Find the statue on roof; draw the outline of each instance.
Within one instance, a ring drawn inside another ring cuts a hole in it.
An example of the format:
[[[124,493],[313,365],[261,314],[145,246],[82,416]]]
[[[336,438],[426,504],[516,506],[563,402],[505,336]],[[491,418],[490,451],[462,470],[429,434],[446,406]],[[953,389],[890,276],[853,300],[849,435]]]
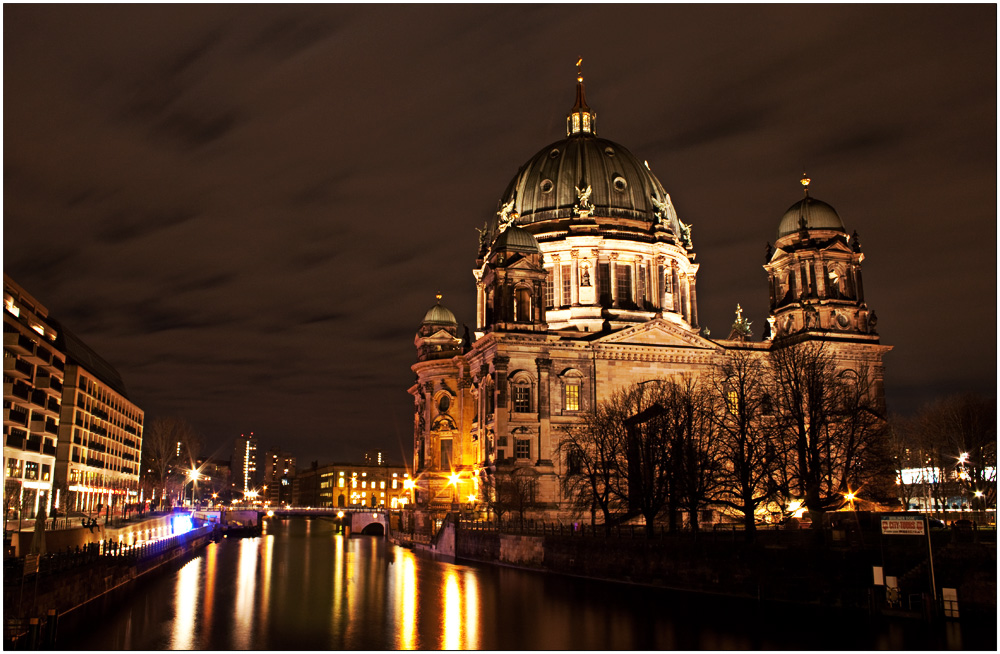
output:
[[[575,187],[578,198],[578,203],[574,208],[574,212],[582,217],[587,217],[592,212],[593,207],[590,203],[590,197],[592,193],[592,187],[588,184],[585,189],[581,190],[579,187]]]
[[[505,203],[497,213],[498,217],[498,229],[501,233],[514,223],[518,215],[514,208],[516,197],[515,193],[507,203]]]

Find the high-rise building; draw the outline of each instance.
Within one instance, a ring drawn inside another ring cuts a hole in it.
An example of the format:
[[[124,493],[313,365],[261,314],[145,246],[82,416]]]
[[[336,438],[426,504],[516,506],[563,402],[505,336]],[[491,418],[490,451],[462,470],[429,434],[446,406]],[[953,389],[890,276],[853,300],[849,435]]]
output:
[[[8,518],[20,515],[29,518],[34,516],[43,501],[50,512],[52,507],[52,496],[65,369],[65,355],[56,345],[58,333],[49,318],[47,309],[4,274],[4,497],[5,513]]]
[[[4,357],[5,507],[8,517],[20,511],[28,518],[36,513],[44,496],[47,510],[94,512],[99,507],[110,510],[138,501],[138,482],[144,412],[131,401],[118,371],[49,314],[47,309],[5,274],[4,279]]]
[[[249,436],[241,433],[235,440],[231,462],[231,480],[234,499],[241,499],[251,492],[259,492],[259,483],[257,453],[257,440],[252,431]]]
[[[294,478],[296,474],[296,458],[292,455],[277,448],[271,448],[266,455],[264,470],[264,497],[273,505],[290,503],[292,499],[292,491]]]
[[[500,197],[497,212],[482,227],[474,271],[477,295],[474,334],[460,334],[457,317],[439,301],[425,315],[416,335],[416,383],[408,390],[414,401],[414,472],[417,511],[438,516],[460,504],[477,504],[494,472],[525,479],[533,509],[548,519],[575,517],[573,499],[560,484],[574,464],[559,447],[562,436],[582,427],[598,406],[618,390],[645,381],[709,379],[722,364],[743,351],[758,359],[802,343],[823,344],[843,374],[864,375],[882,404],[883,355],[892,348],[881,345],[861,282],[861,251],[857,235],[849,236],[837,211],[807,193],[780,216],[775,247],[769,247],[762,297],[770,297],[768,325],[762,340],[753,342],[749,323],[738,308],[732,332],[725,338],[712,338],[699,324],[696,279],[699,270],[691,227],[682,221],[668,192],[645,163],[620,144],[596,136],[596,113],[588,106],[580,74],[574,104],[566,118],[566,138],[545,146],[523,164]]]

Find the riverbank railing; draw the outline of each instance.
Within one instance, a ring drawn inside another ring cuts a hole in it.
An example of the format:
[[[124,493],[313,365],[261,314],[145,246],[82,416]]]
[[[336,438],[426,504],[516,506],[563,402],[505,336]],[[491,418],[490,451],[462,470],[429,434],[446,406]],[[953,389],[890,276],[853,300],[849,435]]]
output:
[[[110,539],[38,555],[28,555],[20,557],[12,557],[4,560],[4,585],[21,582],[22,577],[38,575],[40,581],[74,572],[79,569],[99,564],[132,565],[139,564],[158,557],[164,553],[187,544],[196,539],[211,534],[213,530],[212,526],[206,526],[157,540],[141,541],[130,546]]]

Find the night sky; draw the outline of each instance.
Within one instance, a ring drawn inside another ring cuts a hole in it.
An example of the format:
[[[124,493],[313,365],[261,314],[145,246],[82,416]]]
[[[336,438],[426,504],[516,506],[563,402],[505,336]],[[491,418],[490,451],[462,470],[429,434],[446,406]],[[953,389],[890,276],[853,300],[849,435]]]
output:
[[[800,199],[803,170],[813,179],[811,195],[832,204],[863,245],[866,300],[878,315],[881,340],[895,349],[885,358],[889,411],[910,414],[931,398],[960,390],[996,393],[996,60],[996,6],[716,6],[635,5],[392,6],[5,5],[4,17],[4,270],[117,369],[147,420],[172,414],[189,418],[212,450],[228,458],[233,437],[253,430],[264,450],[278,445],[298,456],[299,465],[357,459],[368,449],[381,448],[398,463],[411,456],[413,335],[438,291],[460,322],[474,329],[476,234],[520,166],[544,146],[564,137],[564,119],[575,98],[575,61],[582,56],[588,103],[598,113],[598,133],[647,160],[692,232],[697,255],[699,315],[714,337],[726,337],[739,302],[759,338],[768,312],[764,252],[785,210]]]

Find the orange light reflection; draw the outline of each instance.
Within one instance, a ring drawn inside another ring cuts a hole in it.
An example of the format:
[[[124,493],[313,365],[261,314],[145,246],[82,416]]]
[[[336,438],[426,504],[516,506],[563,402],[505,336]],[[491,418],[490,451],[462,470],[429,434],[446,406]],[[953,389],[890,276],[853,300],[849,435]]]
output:
[[[197,602],[200,578],[201,559],[195,559],[186,564],[179,573],[175,590],[175,618],[173,625],[170,649],[177,650],[194,649],[194,632],[198,607]]]

